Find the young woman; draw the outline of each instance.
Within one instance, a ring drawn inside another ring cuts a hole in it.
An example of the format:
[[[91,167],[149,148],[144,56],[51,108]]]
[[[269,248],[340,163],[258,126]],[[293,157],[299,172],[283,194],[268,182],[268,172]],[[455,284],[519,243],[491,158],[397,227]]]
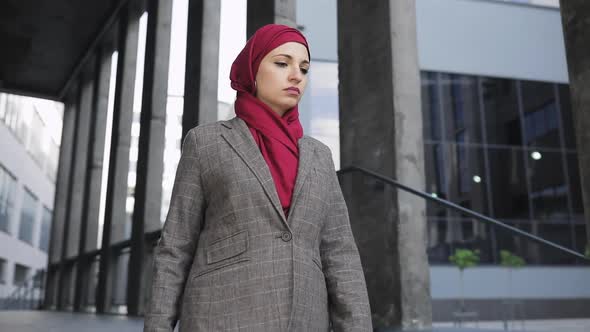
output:
[[[331,328],[335,331],[372,331],[371,316],[365,281],[357,248],[351,230],[347,209],[336,175],[329,148],[315,139],[304,136],[298,117],[298,103],[306,87],[310,65],[310,55],[306,39],[298,30],[285,26],[272,24],[260,28],[249,40],[234,62],[230,74],[232,88],[237,91],[235,109],[237,117],[230,120],[194,127],[184,141],[168,214],[154,257],[154,270],[150,303],[145,315],[145,331],[172,331],[179,319],[180,331],[327,331]]]

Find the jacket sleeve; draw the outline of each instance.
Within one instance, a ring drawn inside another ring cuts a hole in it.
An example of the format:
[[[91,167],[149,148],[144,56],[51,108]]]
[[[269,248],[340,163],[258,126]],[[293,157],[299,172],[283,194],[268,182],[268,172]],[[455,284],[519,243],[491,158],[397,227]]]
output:
[[[373,331],[371,313],[366,284],[358,250],[351,229],[347,207],[336,174],[330,151],[328,150],[328,156],[332,169],[330,173],[329,183],[330,191],[328,216],[322,228],[321,233],[320,251],[323,269],[325,275],[329,299],[330,318],[334,332],[351,331]]]
[[[190,270],[200,231],[205,208],[205,201],[201,183],[201,174],[197,157],[197,146],[195,128],[188,133],[183,142],[181,157],[179,162],[173,187],[169,209],[158,243],[154,251],[153,274],[151,288],[151,294],[144,319],[144,332],[172,332],[177,322],[180,312],[183,292],[186,280]]]

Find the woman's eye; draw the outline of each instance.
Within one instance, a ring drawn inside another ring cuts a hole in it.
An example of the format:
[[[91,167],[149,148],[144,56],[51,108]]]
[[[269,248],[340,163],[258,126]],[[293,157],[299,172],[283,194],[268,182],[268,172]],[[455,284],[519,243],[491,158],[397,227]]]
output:
[[[287,65],[286,63],[282,62],[275,62],[276,65],[280,67],[286,67]]]
[[[303,74],[306,75],[308,73],[309,69],[305,68],[302,68],[300,69]]]

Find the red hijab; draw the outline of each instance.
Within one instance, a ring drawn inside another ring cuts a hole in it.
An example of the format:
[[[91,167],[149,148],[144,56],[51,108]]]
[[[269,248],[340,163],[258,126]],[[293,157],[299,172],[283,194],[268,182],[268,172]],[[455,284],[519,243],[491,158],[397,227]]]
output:
[[[307,47],[309,56],[309,48],[305,37],[297,30],[284,25],[270,24],[262,27],[248,40],[244,48],[233,62],[230,74],[231,87],[238,92],[235,104],[236,115],[247,124],[270,170],[285,216],[288,215],[297,173],[299,154],[297,142],[303,135],[303,130],[299,120],[298,106],[296,106],[289,110],[281,117],[267,105],[255,97],[255,78],[260,64],[265,55],[277,47],[288,42],[298,42]]]

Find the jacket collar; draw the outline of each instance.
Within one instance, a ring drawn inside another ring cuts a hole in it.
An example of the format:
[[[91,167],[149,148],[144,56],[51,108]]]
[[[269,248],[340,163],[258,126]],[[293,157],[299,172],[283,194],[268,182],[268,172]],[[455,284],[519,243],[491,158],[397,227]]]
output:
[[[222,125],[231,130],[226,130],[221,134],[224,138],[232,147],[240,157],[247,165],[260,183],[275,209],[280,216],[282,221],[288,229],[290,229],[288,221],[283,212],[273,179],[267,164],[252,136],[246,123],[239,118],[235,117],[227,121],[221,121]],[[314,152],[314,147],[312,141],[304,135],[298,142],[299,154],[299,159],[296,180],[290,208],[289,219],[293,215],[294,211],[298,204],[303,184],[312,166],[312,160]]]

